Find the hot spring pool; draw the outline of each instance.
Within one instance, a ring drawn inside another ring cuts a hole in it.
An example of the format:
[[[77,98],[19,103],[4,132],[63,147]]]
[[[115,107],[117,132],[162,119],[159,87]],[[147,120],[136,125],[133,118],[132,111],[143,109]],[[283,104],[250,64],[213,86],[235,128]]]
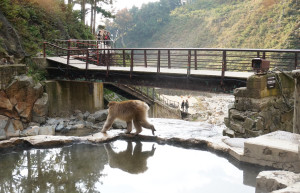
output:
[[[155,143],[145,142],[138,142],[116,141],[106,144],[75,144],[59,148],[43,149],[35,149],[25,150],[3,154],[0,155],[0,192],[71,192],[132,193],[178,192],[187,193],[193,192],[214,193],[222,192],[235,193],[255,192],[255,177],[264,168],[260,168],[247,165],[237,167],[224,158],[207,151],[187,149],[166,145],[160,145]]]

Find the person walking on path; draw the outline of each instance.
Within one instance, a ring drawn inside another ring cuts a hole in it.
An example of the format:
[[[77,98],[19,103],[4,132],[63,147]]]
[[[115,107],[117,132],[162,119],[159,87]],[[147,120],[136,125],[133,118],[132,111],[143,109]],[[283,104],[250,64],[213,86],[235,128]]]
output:
[[[185,112],[188,113],[189,103],[187,99],[186,98],[185,107]]]
[[[181,108],[183,112],[184,112],[184,110],[185,104],[184,99],[181,104]]]

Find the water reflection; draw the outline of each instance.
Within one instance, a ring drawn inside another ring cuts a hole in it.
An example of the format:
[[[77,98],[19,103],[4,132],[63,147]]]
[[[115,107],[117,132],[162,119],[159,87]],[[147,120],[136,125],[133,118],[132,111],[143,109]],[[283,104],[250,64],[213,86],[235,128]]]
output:
[[[237,192],[254,192],[255,178],[257,174],[263,168],[258,168],[248,165],[247,166],[215,155],[209,152],[196,150],[190,150],[164,145],[154,145],[151,143],[116,141],[105,145],[79,144],[60,148],[44,149],[35,149],[27,150],[5,154],[0,154],[0,192],[101,192],[157,192],[228,192],[232,193]]]
[[[112,168],[118,168],[124,171],[132,174],[136,174],[145,172],[148,168],[147,167],[147,159],[152,156],[154,155],[155,150],[154,143],[151,151],[143,151],[142,153],[142,143],[137,141],[133,151],[133,146],[132,142],[127,142],[127,146],[126,150],[119,152],[114,151],[111,146],[111,144],[105,144],[105,148],[108,156],[109,166]]]
[[[35,149],[1,155],[0,160],[0,192],[59,192],[63,190],[65,192],[80,192],[83,190],[95,192],[95,186],[104,174],[102,173],[104,166],[108,161],[105,150],[103,146],[99,146],[83,144],[78,144],[69,147],[46,149]]]

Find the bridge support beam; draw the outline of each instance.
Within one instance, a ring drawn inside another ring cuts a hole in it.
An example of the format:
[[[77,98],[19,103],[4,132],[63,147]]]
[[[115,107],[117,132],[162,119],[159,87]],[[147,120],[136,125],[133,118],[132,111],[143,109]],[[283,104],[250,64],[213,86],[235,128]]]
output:
[[[300,70],[294,70],[293,72],[293,76],[295,79],[295,94],[294,111],[293,130],[294,133],[300,134]]]
[[[73,81],[46,81],[46,92],[48,93],[49,101],[49,117],[57,117],[55,116],[63,117],[70,116],[75,110],[79,110],[83,112],[89,111],[87,112],[93,113],[104,108],[103,87],[103,83],[97,83]]]

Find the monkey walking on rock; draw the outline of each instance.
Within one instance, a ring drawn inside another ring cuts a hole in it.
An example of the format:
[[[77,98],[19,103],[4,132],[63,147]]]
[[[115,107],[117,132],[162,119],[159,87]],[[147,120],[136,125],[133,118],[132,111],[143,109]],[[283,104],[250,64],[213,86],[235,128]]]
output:
[[[127,134],[131,133],[132,129],[132,123],[133,123],[136,130],[135,135],[137,135],[142,132],[142,127],[152,130],[152,134],[155,135],[155,130],[154,126],[147,121],[147,113],[149,109],[149,107],[145,102],[138,100],[127,100],[129,101],[115,102],[113,101],[108,104],[109,109],[108,110],[108,116],[106,121],[101,132],[105,133],[111,128],[114,121],[117,118],[121,120],[126,121],[127,125],[127,129],[126,134]]]

